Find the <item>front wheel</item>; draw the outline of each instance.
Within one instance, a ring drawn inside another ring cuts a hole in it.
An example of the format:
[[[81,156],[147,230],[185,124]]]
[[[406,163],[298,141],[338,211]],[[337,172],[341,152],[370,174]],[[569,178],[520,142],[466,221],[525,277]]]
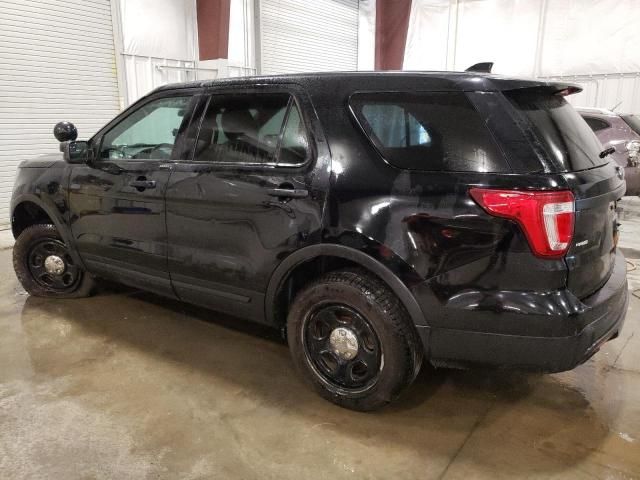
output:
[[[32,296],[64,298],[76,298],[89,296],[94,286],[94,280],[73,259],[68,249],[53,224],[36,224],[25,229],[17,238],[13,250],[13,264],[16,275],[25,290]]]
[[[419,370],[422,358],[422,351],[417,334],[406,311],[398,299],[383,282],[364,271],[356,270],[342,270],[328,273],[302,290],[296,297],[289,312],[287,323],[288,341],[295,365],[321,396],[343,407],[363,411],[379,409],[394,399],[413,381]]]

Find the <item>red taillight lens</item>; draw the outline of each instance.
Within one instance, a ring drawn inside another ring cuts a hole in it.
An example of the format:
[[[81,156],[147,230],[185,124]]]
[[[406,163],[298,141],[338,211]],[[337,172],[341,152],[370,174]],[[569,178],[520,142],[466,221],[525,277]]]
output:
[[[574,197],[570,191],[519,191],[472,188],[469,195],[486,211],[492,215],[509,219],[517,222],[522,228],[534,254],[541,257],[553,258],[561,257],[567,252],[572,240],[574,224]]]

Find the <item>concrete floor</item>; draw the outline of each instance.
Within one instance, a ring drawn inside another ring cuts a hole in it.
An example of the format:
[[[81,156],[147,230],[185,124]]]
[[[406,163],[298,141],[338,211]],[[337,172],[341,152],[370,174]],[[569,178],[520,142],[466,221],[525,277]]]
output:
[[[319,478],[448,479],[465,478],[640,478],[640,298],[633,297],[622,337],[606,345],[592,360],[571,372],[551,376],[513,372],[424,370],[410,391],[391,407],[374,414],[355,413],[333,406],[312,393],[293,372],[286,347],[275,334],[221,315],[125,288],[105,288],[95,297],[81,300],[53,301],[28,297],[19,286],[10,266],[10,250],[0,251],[0,479],[173,478],[312,479]],[[640,252],[640,200],[626,212],[622,243],[628,257]],[[632,271],[632,289],[640,288],[640,273]]]

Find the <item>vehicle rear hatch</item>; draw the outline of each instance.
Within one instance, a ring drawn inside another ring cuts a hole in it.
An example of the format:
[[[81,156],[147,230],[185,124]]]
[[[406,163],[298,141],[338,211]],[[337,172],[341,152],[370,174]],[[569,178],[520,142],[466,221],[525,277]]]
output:
[[[503,92],[518,112],[518,116],[530,139],[544,157],[544,171],[559,177],[559,187],[564,183],[573,192],[575,199],[575,218],[573,239],[565,258],[568,270],[567,287],[579,298],[584,298],[598,290],[609,278],[615,259],[618,230],[616,201],[624,194],[625,186],[620,167],[610,160],[610,156],[601,155],[603,148],[593,132],[584,120],[562,96],[580,90],[548,87],[512,90]]]

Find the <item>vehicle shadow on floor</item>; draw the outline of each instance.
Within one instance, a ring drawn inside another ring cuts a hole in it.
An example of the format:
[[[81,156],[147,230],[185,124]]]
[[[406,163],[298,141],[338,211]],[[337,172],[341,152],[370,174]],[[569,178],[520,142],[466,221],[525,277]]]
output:
[[[27,298],[22,313],[22,321],[33,368],[39,375],[83,377],[82,368],[100,369],[122,346],[154,357],[154,365],[171,364],[188,373],[196,371],[199,379],[215,385],[233,385],[262,408],[286,413],[301,421],[332,430],[333,434],[354,437],[361,441],[385,438],[389,443],[415,450],[418,454],[457,458],[463,446],[474,468],[486,467],[488,472],[500,463],[513,475],[560,472],[598,451],[609,431],[580,390],[557,380],[552,376],[502,371],[474,370],[465,371],[441,370],[425,367],[410,390],[387,409],[369,414],[351,412],[334,406],[318,397],[295,373],[286,346],[278,331],[214,312],[123,287],[106,285],[96,297],[67,301]],[[69,326],[66,330],[47,324],[51,314]],[[97,386],[89,382],[90,388],[103,388],[108,396],[109,384]]]

